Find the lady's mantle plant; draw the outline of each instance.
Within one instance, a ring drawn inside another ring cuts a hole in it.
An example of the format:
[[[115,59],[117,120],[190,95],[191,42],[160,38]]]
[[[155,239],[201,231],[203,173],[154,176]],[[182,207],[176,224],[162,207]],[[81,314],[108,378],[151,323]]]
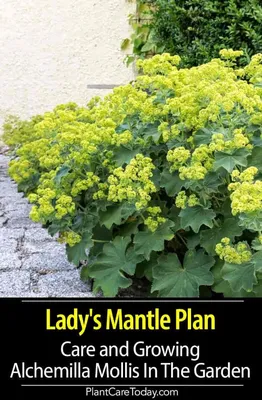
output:
[[[151,283],[151,295],[163,297],[199,296],[204,287],[231,297],[262,295],[262,54],[255,55],[248,66],[239,69],[235,61],[242,53],[222,49],[221,58],[191,69],[179,69],[180,56],[160,55],[137,63],[142,73],[133,84],[117,88],[103,99],[94,98],[86,108],[72,103],[58,106],[53,111],[24,122],[10,120],[5,126],[6,142],[14,146],[15,157],[10,164],[10,174],[33,205],[30,218],[45,225],[51,235],[59,233],[59,240],[66,243],[68,259],[77,265],[89,258],[88,265],[82,269],[82,278],[93,278],[95,290],[102,289],[105,296],[115,296],[120,288],[131,286],[133,276],[146,277]]]

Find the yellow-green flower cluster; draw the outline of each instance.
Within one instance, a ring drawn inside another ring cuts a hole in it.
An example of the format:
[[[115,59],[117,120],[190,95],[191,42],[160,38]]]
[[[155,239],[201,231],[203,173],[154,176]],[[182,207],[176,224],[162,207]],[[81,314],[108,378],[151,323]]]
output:
[[[184,209],[188,206],[191,207],[193,207],[199,204],[199,200],[195,194],[190,194],[192,195],[187,196],[185,191],[180,191],[176,197],[175,201],[175,205],[179,208]]]
[[[150,231],[155,232],[158,227],[158,226],[166,221],[166,218],[160,216],[161,212],[161,208],[159,207],[148,207],[146,210],[149,215],[144,221],[145,225],[147,226]]]
[[[212,135],[212,140],[209,146],[210,151],[229,151],[243,148],[252,149],[253,146],[251,145],[248,137],[245,133],[243,128],[239,128],[233,130],[230,138],[226,138],[223,133],[217,133]]]
[[[230,196],[231,202],[232,214],[235,215],[239,213],[249,213],[262,210],[262,181],[258,180],[255,180],[255,176],[259,170],[255,167],[249,167],[241,173],[237,170],[234,170],[231,175],[233,181],[236,181],[228,185],[229,190],[232,191]]]
[[[258,173],[258,169],[255,167],[250,167],[241,172],[238,170],[236,170],[232,171],[231,176],[233,181],[248,182],[253,182],[256,174]],[[232,184],[231,187],[233,188],[238,186],[239,185]]]
[[[180,191],[176,197],[175,203],[178,208],[182,208],[182,209],[186,208],[187,202],[187,196],[185,191]]]
[[[108,177],[108,201],[119,202],[126,200],[130,202],[135,202],[137,209],[140,209],[146,207],[151,198],[149,194],[156,192],[156,187],[150,178],[152,178],[155,167],[150,157],[145,157],[141,154],[137,154],[125,168],[120,167],[114,170],[113,174]]]
[[[172,165],[170,169],[170,171],[172,171],[177,170],[187,162],[190,157],[190,151],[186,149],[182,146],[176,148],[173,150],[169,150],[167,154],[167,159]]]
[[[221,240],[221,243],[216,244],[216,253],[219,255],[220,259],[221,259],[228,263],[233,264],[242,264],[247,262],[251,260],[252,256],[252,252],[251,252],[249,247],[246,243],[242,242],[240,242],[234,246],[230,245],[230,239],[226,237]]]
[[[152,75],[157,73],[166,74],[170,73],[174,68],[176,66],[180,64],[181,58],[177,55],[172,56],[167,53],[165,53],[161,55],[156,55],[155,57],[148,59],[144,61],[140,60],[137,61],[137,67],[143,70],[144,74]]]
[[[245,75],[249,78],[250,82],[254,84],[262,82],[262,53],[258,54],[256,54],[252,56],[250,63],[244,68]]]
[[[29,201],[33,203],[37,202],[39,206],[33,206],[30,213],[30,216],[34,222],[45,222],[55,213],[55,209],[53,203],[54,198],[55,199],[56,195],[55,191],[49,188],[44,189],[38,188],[37,193],[35,194],[30,194],[29,197]]]
[[[191,180],[200,180],[204,179],[208,171],[207,170],[204,166],[200,165],[191,165],[193,166],[185,167],[181,167],[179,170],[180,174],[179,175],[182,180],[188,179]]]
[[[169,150],[167,154],[167,159],[172,165],[170,171],[178,170],[180,179],[185,180],[185,179],[194,180],[200,180],[204,178],[208,171],[212,169],[214,160],[212,151],[208,145],[202,144],[191,153],[186,149],[182,146],[177,148],[173,150]]]
[[[57,193],[53,190],[49,188],[43,188],[39,187],[36,193],[32,193],[27,197],[31,203],[36,203],[37,205],[33,206],[31,210],[30,215],[33,221],[38,222],[44,223],[53,218],[60,219],[67,215],[72,215],[75,211],[75,204],[71,196],[63,195],[57,197]]]
[[[65,232],[61,232],[58,239],[59,243],[65,243],[72,247],[81,241],[81,239],[82,239],[80,235],[72,231],[67,231]]]
[[[75,204],[73,201],[72,197],[65,195],[63,195],[57,199],[56,202],[55,209],[56,213],[55,216],[57,219],[61,219],[68,214],[73,214],[75,210]]]
[[[19,163],[19,169],[17,166],[17,162],[16,160],[12,160],[9,164],[9,173],[12,178],[18,183],[20,183],[29,178],[33,175],[36,171],[33,165],[30,161],[26,159],[22,159]]]
[[[89,172],[86,174],[87,178],[82,180],[82,179],[78,178],[80,179],[75,180],[73,184],[71,193],[73,197],[77,196],[81,192],[93,187],[94,186],[99,183],[100,179],[98,176],[96,176],[93,172]]]
[[[107,198],[108,184],[109,183],[98,183],[98,189],[93,195],[93,199],[96,200],[102,200]]]
[[[193,194],[189,196],[188,199],[188,205],[189,207],[193,207],[199,204],[199,200],[195,194]]]
[[[234,60],[240,57],[244,54],[242,50],[238,51],[231,49],[221,49],[219,53],[221,57],[221,58],[226,59]]]
[[[174,124],[171,126],[169,126],[169,123],[165,121],[161,123],[158,128],[158,131],[162,133],[162,138],[165,143],[179,136],[180,132],[178,125]]]

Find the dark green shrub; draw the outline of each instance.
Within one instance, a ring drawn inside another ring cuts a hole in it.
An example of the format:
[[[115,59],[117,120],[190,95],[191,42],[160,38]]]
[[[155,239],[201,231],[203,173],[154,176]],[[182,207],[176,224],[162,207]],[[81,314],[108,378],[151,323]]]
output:
[[[164,52],[182,55],[182,61],[185,66],[192,66],[199,65],[210,60],[219,55],[219,50],[225,48],[240,49],[244,50],[245,58],[243,62],[249,61],[250,56],[254,54],[262,51],[262,4],[260,0],[152,0],[148,2],[155,6],[151,28],[151,42],[153,37],[156,46],[164,45]]]

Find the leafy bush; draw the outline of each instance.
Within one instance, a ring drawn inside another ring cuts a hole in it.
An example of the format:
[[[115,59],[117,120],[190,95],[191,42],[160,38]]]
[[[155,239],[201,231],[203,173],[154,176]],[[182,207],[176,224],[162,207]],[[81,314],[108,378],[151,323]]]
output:
[[[262,51],[262,10],[261,1],[257,0],[147,0],[142,0],[142,3],[148,3],[155,8],[151,14],[152,21],[149,27],[145,27],[151,32],[148,35],[148,43],[144,43],[140,53],[144,57],[144,49],[150,52],[152,48],[159,48],[164,45],[164,51],[174,54],[179,54],[183,55],[182,60],[184,66],[195,66],[211,60],[213,58],[218,56],[220,49],[227,48],[242,49],[245,53],[245,58],[247,59],[254,54]],[[134,45],[135,51],[139,50],[139,46]],[[138,36],[135,40],[139,40]]]
[[[199,296],[202,291],[223,293],[227,297],[262,295],[262,127],[262,54],[256,54],[245,68],[236,67],[236,59],[243,53],[223,49],[221,57],[201,66],[188,69],[179,69],[180,57],[166,54],[137,62],[141,72],[134,83],[117,88],[103,99],[94,98],[85,108],[72,103],[58,106],[52,111],[26,122],[9,121],[5,127],[5,141],[17,144],[14,157],[10,163],[9,173],[33,205],[30,218],[45,225],[51,235],[59,233],[59,241],[66,242],[68,259],[78,265],[88,259],[88,265],[82,268],[82,278],[94,278],[94,290],[102,289],[105,296],[115,296],[120,288],[130,287],[134,276],[147,278],[151,283],[152,296],[170,297]]]
[[[126,38],[122,41],[121,46],[121,50],[126,50],[132,47],[132,51],[131,54],[126,54],[125,61],[128,66],[134,62],[137,57],[143,59],[156,54],[160,54],[164,52],[165,46],[163,43],[157,43],[155,36],[154,27],[152,23],[154,16],[154,3],[146,0],[129,0],[132,2],[136,2],[136,10],[134,14],[129,15],[129,23],[131,27],[132,31],[130,38]]]

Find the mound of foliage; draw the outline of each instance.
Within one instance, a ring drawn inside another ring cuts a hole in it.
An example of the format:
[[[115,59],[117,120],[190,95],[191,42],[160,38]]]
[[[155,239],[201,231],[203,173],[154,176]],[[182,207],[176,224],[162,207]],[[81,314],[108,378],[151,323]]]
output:
[[[143,29],[143,19],[141,26],[135,27],[135,37],[132,36],[132,42],[134,46],[135,54],[144,55],[163,48],[165,52],[172,54],[182,54],[182,61],[184,66],[195,66],[209,61],[213,58],[218,57],[220,49],[227,48],[242,49],[244,52],[243,62],[253,55],[262,51],[262,5],[260,0],[147,0],[138,0],[138,2],[149,6],[151,20],[150,27],[145,19],[145,26]],[[143,42],[144,38],[142,35],[147,32],[147,42]]]
[[[262,296],[262,54],[255,55],[249,64],[242,68],[237,67],[236,59],[242,55],[241,51],[221,50],[221,57],[201,66],[188,69],[179,68],[180,57],[163,54],[137,63],[141,73],[133,83],[117,88],[103,99],[95,98],[84,108],[72,103],[57,106],[53,111],[24,122],[11,118],[5,125],[5,140],[14,149],[9,171],[11,176],[33,204],[30,218],[45,225],[51,235],[59,234],[59,242],[65,242],[68,259],[78,266],[88,260],[82,271],[82,279],[94,278],[94,291],[101,289],[105,296],[116,296],[120,288],[130,287],[133,277],[146,277],[151,284],[151,295],[163,297],[199,297],[201,293],[216,292],[228,297]]]

